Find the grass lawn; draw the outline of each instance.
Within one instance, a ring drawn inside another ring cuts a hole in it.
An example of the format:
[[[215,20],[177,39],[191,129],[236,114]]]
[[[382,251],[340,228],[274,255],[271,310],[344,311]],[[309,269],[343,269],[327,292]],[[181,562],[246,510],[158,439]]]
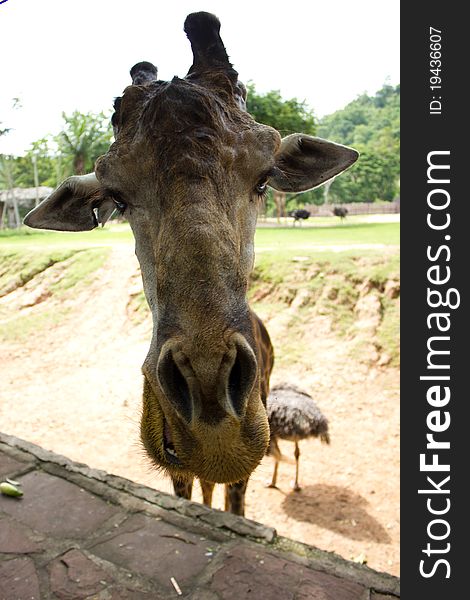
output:
[[[340,250],[347,250],[344,246],[361,248],[365,245],[380,245],[393,246],[399,244],[399,223],[356,223],[350,224],[303,228],[283,227],[279,228],[261,227],[257,229],[255,240],[256,249],[260,252],[273,252],[282,254],[286,252],[302,250],[327,250],[328,245],[333,251],[337,245]]]
[[[300,250],[309,250],[322,249],[326,246],[358,246],[375,244],[386,245],[399,245],[399,222],[373,223],[361,222],[357,221],[347,223],[327,225],[322,223],[318,226],[304,227],[270,227],[262,226],[257,229],[255,240],[257,252],[274,252],[278,254],[296,252]],[[33,230],[25,227],[18,230],[6,230],[0,231],[0,249],[15,246],[55,246],[80,248],[94,246],[107,246],[124,243],[133,243],[133,235],[128,224],[115,224],[85,232],[60,232]]]
[[[93,246],[111,246],[115,244],[126,243],[133,243],[134,239],[129,225],[125,224],[118,224],[99,228],[85,232],[62,232],[37,230],[23,227],[19,230],[4,230],[0,231],[0,250],[10,247],[35,247],[39,246],[44,247],[56,247],[81,248]]]

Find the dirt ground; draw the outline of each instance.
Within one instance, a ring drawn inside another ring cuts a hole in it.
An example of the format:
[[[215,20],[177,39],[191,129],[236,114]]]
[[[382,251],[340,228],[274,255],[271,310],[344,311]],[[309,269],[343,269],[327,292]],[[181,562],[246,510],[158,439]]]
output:
[[[318,316],[309,326],[312,340],[310,355],[288,368],[275,367],[272,383],[291,381],[310,392],[330,421],[331,445],[326,446],[313,439],[301,442],[300,474],[301,492],[291,491],[295,464],[281,463],[277,490],[264,487],[272,473],[273,461],[267,456],[251,478],[247,494],[246,516],[275,527],[278,533],[367,564],[376,569],[399,575],[399,377],[396,368],[371,367],[351,357],[348,342],[335,336],[325,317]],[[129,315],[129,298],[141,288],[136,258],[130,245],[115,246],[105,266],[98,271],[93,283],[68,302],[69,313],[57,324],[40,330],[20,343],[16,341],[2,344],[0,374],[1,379],[0,430],[21,437],[76,460],[168,492],[172,491],[170,481],[152,470],[139,443],[140,394],[142,379],[140,368],[148,348],[150,325],[148,321],[135,325]],[[32,282],[2,300],[26,315],[35,309],[38,300]],[[286,314],[264,315],[275,347],[281,345],[289,327]],[[282,453],[293,458],[293,443],[280,442]],[[216,486],[215,506],[222,509],[223,487]],[[192,499],[201,500],[197,486]],[[49,299],[50,309],[54,311],[54,299]]]

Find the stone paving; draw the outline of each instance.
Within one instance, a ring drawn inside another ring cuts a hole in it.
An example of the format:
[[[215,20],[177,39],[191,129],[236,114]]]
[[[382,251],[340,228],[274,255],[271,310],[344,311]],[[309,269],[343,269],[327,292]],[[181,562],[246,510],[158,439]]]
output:
[[[0,495],[0,600],[92,599],[103,600],[145,599],[158,600],[184,599],[199,600],[392,600],[399,597],[399,582],[397,578],[345,560],[337,556],[277,535],[274,529],[249,520],[168,495],[72,461],[17,438],[0,434],[0,481],[7,477],[21,482],[24,495],[20,499]]]

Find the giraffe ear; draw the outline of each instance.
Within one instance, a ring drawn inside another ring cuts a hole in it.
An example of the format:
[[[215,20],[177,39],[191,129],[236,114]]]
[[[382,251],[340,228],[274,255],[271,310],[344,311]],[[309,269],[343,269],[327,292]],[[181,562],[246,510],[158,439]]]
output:
[[[33,228],[63,231],[83,231],[92,230],[100,224],[104,225],[115,210],[115,205],[112,197],[101,186],[94,173],[86,175],[69,177],[39,205],[27,214],[24,220],[24,224]]]
[[[278,154],[275,158],[277,167],[275,175],[270,178],[268,182],[270,186],[279,191],[286,192],[302,192],[319,186],[348,168],[358,159],[359,153],[354,149],[319,138],[301,134],[293,134],[283,138]]]

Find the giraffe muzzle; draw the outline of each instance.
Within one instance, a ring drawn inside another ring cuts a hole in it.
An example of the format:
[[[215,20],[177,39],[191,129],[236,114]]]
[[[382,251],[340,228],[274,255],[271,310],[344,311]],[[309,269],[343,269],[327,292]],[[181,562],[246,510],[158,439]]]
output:
[[[233,333],[227,345],[228,350],[221,355],[215,354],[201,362],[191,357],[189,352],[185,351],[181,342],[168,340],[162,348],[157,366],[158,382],[172,408],[186,424],[190,426],[199,420],[215,425],[229,415],[239,422],[243,417],[257,377],[258,366],[254,352],[241,334]]]

